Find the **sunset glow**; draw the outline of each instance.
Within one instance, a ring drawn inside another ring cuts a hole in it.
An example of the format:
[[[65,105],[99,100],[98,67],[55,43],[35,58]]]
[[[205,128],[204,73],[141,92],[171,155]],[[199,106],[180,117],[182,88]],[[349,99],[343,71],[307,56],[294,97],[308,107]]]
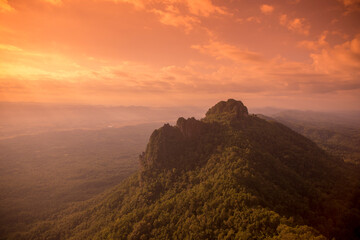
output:
[[[249,106],[259,107],[264,106],[321,110],[360,110],[360,0],[302,0],[264,1],[242,0],[237,1],[195,0],[0,0],[0,101],[21,102],[47,102],[92,104],[165,106],[186,105],[209,106],[221,99],[233,98],[242,100]]]

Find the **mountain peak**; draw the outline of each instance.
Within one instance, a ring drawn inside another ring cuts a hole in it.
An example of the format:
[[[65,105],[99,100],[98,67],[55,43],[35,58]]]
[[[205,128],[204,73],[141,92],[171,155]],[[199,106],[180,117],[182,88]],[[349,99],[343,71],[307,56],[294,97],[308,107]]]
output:
[[[140,159],[143,169],[151,169],[152,172],[155,169],[190,168],[200,164],[206,161],[205,157],[212,151],[204,148],[211,146],[211,148],[217,144],[219,144],[216,139],[218,134],[218,124],[211,124],[216,122],[225,125],[236,123],[235,124],[248,117],[248,111],[246,106],[240,101],[229,99],[229,100],[219,102],[207,111],[205,118],[200,121],[193,118],[186,119],[181,116],[174,127],[167,124],[152,133],[145,152]],[[203,158],[200,159],[198,155],[195,157],[183,156],[195,150],[198,153],[203,153]]]
[[[239,120],[244,118],[248,116],[248,110],[246,106],[240,101],[238,101],[233,99],[229,99],[225,102],[226,101],[221,101],[212,107],[207,111],[206,116],[204,120],[209,122],[218,121],[222,122],[226,121],[230,121]]]

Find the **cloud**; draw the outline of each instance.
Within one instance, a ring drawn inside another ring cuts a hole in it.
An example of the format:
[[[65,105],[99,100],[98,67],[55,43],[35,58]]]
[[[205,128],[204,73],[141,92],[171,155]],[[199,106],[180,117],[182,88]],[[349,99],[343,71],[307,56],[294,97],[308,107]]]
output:
[[[279,19],[280,24],[286,27],[291,31],[296,33],[304,35],[308,35],[309,34],[310,26],[306,21],[305,18],[299,18],[289,19],[287,15],[286,14],[282,14]]]
[[[125,3],[132,4],[135,8],[139,10],[143,10],[154,13],[159,16],[159,21],[163,24],[172,26],[177,27],[184,27],[187,33],[194,28],[195,24],[200,23],[200,17],[210,17],[212,14],[229,15],[229,14],[224,8],[214,5],[211,0],[166,0],[168,1],[154,0],[151,1],[145,0],[99,0],[97,1],[110,1],[116,3]]]
[[[346,6],[352,6],[353,5],[360,4],[360,0],[339,0]]]
[[[236,22],[243,23],[248,22],[252,23],[250,22],[257,23],[261,23],[261,21],[259,17],[251,16],[244,19],[245,18],[238,18],[237,17]]]
[[[247,20],[245,21],[250,22],[261,23],[261,22],[260,18],[252,16],[245,19]]]
[[[5,44],[0,44],[0,69],[3,69],[0,73],[0,78],[6,79],[10,79],[14,78],[31,80],[32,79],[53,79],[71,81],[83,74],[84,70],[73,60],[60,54],[58,54],[43,52],[29,51],[16,46]]]
[[[106,1],[116,3],[125,3],[133,5],[136,9],[141,10],[145,9],[145,7],[146,1],[142,0],[95,0],[98,1]]]
[[[236,62],[240,62],[244,63],[249,62],[262,62],[263,60],[262,56],[258,53],[247,50],[242,50],[235,46],[217,41],[215,40],[210,40],[208,44],[200,45],[193,45],[192,48],[197,50],[204,54],[210,55],[216,58],[217,59],[229,59]]]
[[[22,51],[22,49],[18,47],[8,44],[0,44],[0,52],[1,50],[12,51],[16,51],[14,52]]]
[[[219,14],[224,15],[228,14],[224,9],[220,7],[215,5],[209,0],[185,0],[187,1],[177,0],[161,1],[155,0],[155,2],[161,2],[160,7],[152,8],[150,11],[156,14],[160,17],[159,21],[164,24],[176,27],[184,27],[186,32],[189,33],[193,29],[196,24],[200,24],[201,22],[200,17],[209,17],[213,14]],[[184,8],[188,10],[184,12]],[[121,0],[126,1],[128,0]]]
[[[189,14],[195,16],[208,17],[212,14],[221,14],[225,15],[229,14],[224,8],[214,5],[211,0],[168,0],[164,1],[160,0],[150,0],[152,1],[146,0],[97,0],[100,1],[110,1],[116,3],[127,3],[132,5],[139,9],[146,9],[150,11],[159,10],[165,11],[163,10],[169,8],[180,10],[178,9],[183,8],[187,8]]]
[[[250,96],[254,98],[265,98],[270,95],[288,98],[292,96],[308,96],[312,103],[314,94],[324,95],[333,97],[340,92],[354,96],[359,96],[359,72],[360,36],[354,37],[350,23],[355,20],[339,15],[339,11],[332,11],[331,16],[313,25],[315,37],[304,40],[303,35],[309,34],[310,26],[307,20],[299,17],[300,10],[288,5],[282,7],[286,13],[261,26],[256,24],[267,17],[261,13],[260,3],[251,3],[252,12],[241,8],[241,2],[226,3],[221,1],[159,0],[92,0],[81,4],[83,15],[71,10],[65,19],[61,11],[54,11],[50,7],[39,8],[39,1],[45,5],[44,0],[36,0],[30,3],[0,0],[0,3],[13,4],[21,14],[9,14],[0,28],[3,37],[0,46],[0,85],[2,97],[5,93],[11,100],[11,93],[31,96],[35,99],[42,97],[50,99],[82,99],[100,103],[122,98],[115,103],[128,104],[130,99],[135,99],[139,102],[166,104],[164,100],[179,99],[191,104],[199,98],[211,97]],[[80,1],[64,0],[62,5],[68,9],[79,8]],[[332,37],[333,32],[340,29],[352,38]],[[307,48],[311,53],[311,59],[304,59],[304,54],[309,54],[301,48]],[[321,13],[308,19],[316,22],[318,17],[326,17]],[[264,8],[262,12],[275,14],[278,9],[268,10]],[[331,20],[335,18],[339,19],[339,23],[331,25]],[[48,3],[57,5],[60,1],[48,1]],[[343,42],[335,46],[331,45],[335,41]],[[178,28],[182,31],[174,31],[170,27]],[[149,96],[148,101],[144,100],[143,95]],[[39,31],[31,31],[33,25]],[[236,19],[245,24],[236,24]],[[297,43],[299,48],[291,48]],[[45,25],[42,19],[48,19]],[[289,56],[290,60],[280,56]],[[69,21],[75,24],[69,26]]]
[[[203,62],[191,63],[184,66],[171,66],[157,67],[137,62],[124,61],[116,63],[95,59],[97,68],[74,64],[70,59],[59,56],[37,53],[29,53],[25,50],[12,52],[15,59],[21,55],[27,55],[28,61],[12,62],[13,66],[18,68],[0,73],[0,95],[10,98],[16,96],[20,99],[48,101],[73,101],[83,100],[87,102],[92,101],[97,104],[106,103],[129,102],[132,98],[140,104],[146,102],[151,104],[155,102],[162,103],[164,99],[190,99],[184,104],[190,104],[194,99],[203,98],[225,98],[231,96],[246,96],[264,98],[269,95],[277,97],[302,96],[310,94],[329,94],[341,91],[353,91],[360,88],[359,78],[327,71],[318,68],[313,64],[298,62],[292,62],[287,59],[279,57],[259,62],[259,55],[249,51],[243,51],[234,46],[213,40],[207,44],[194,47],[195,49],[219,59],[229,59],[233,61],[229,64]],[[353,54],[360,54],[358,37],[339,47]],[[1,69],[9,68],[11,64],[2,62]],[[352,74],[357,71],[353,69]]]
[[[14,8],[9,5],[8,0],[0,0],[0,12],[10,12],[14,11]]]
[[[160,17],[159,21],[164,24],[176,27],[184,27],[186,31],[187,32],[188,32],[193,29],[193,25],[196,23],[200,23],[198,19],[190,16],[184,16],[180,14],[179,10],[171,6],[170,6],[164,11],[155,9],[152,11]]]
[[[187,0],[186,2],[189,9],[190,13],[198,16],[202,16],[207,17],[211,14],[217,13],[220,14],[227,14],[227,12],[223,9],[215,5],[209,0]]]
[[[279,19],[281,25],[286,26],[288,22],[288,18],[286,14],[282,14]]]
[[[331,48],[329,47],[322,49],[321,52],[311,54],[311,58],[313,59],[313,64],[315,69],[322,72],[341,76],[345,79],[357,79],[357,81],[360,81],[360,33],[351,40],[335,46]]]
[[[58,6],[62,5],[63,4],[62,0],[41,0],[47,3],[52,4]]]
[[[328,31],[324,31],[316,41],[307,41],[309,40],[300,41],[298,44],[299,47],[303,47],[307,49],[312,51],[316,51],[327,46],[328,46],[328,41],[327,43],[326,38],[329,32]]]
[[[337,0],[339,1],[344,5],[347,10],[348,11],[344,13],[347,14],[351,12],[358,11],[360,11],[360,0]]]
[[[274,7],[270,5],[264,4],[260,6],[260,8],[261,12],[265,14],[269,14],[273,12],[274,11]]]

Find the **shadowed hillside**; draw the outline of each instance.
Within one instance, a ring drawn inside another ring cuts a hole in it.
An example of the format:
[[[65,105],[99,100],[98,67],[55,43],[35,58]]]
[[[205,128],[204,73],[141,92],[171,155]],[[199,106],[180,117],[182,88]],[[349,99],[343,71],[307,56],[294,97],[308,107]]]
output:
[[[279,111],[273,114],[270,114],[271,118],[262,115],[258,115],[259,117],[272,120],[275,120],[282,123],[299,133],[307,137],[316,143],[322,148],[333,155],[338,157],[347,162],[358,164],[360,164],[360,116],[359,112],[340,112],[326,113],[307,111],[285,110],[287,111]]]

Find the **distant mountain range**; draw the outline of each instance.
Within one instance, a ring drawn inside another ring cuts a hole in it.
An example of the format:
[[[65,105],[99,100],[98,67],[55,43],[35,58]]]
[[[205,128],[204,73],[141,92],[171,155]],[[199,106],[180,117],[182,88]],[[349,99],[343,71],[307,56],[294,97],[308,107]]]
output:
[[[154,107],[132,106],[104,106],[60,104],[32,103],[16,103],[0,102],[0,139],[22,135],[53,131],[77,129],[97,129],[111,127],[118,127],[148,123],[153,122],[171,122],[179,116],[193,116],[200,117],[199,113],[203,112],[202,108],[192,107]]]

